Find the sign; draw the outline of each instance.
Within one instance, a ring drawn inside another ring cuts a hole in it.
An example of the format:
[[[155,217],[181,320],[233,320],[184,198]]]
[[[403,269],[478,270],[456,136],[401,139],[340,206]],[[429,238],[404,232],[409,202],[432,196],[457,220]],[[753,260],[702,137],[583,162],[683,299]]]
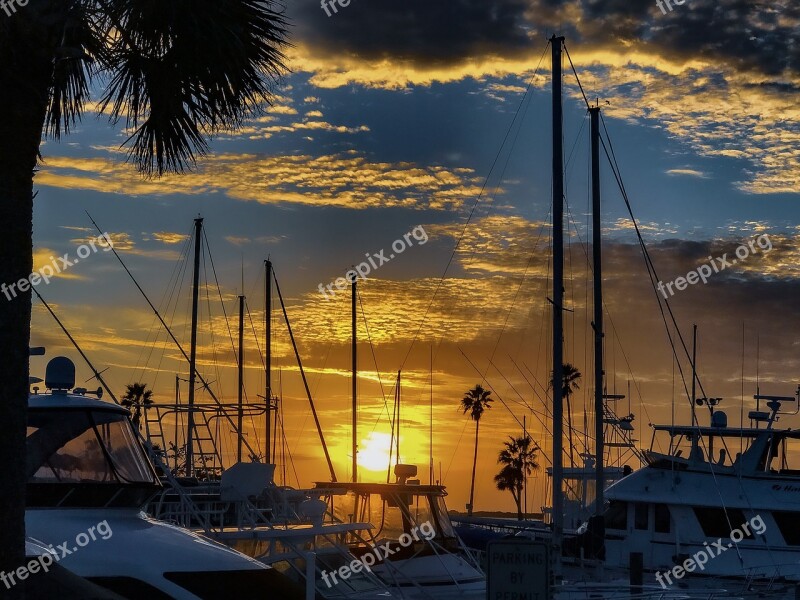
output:
[[[548,544],[522,539],[491,540],[487,546],[487,600],[550,600],[550,550]]]

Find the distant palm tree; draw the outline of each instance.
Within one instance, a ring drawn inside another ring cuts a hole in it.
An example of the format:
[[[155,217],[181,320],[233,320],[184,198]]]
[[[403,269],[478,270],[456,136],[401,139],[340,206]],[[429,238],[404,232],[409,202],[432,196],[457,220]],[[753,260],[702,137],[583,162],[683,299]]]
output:
[[[498,463],[503,465],[500,471],[494,478],[498,490],[505,491],[510,491],[517,507],[518,519],[523,520],[522,505],[522,496],[526,479],[533,471],[539,468],[536,458],[536,452],[540,449],[529,436],[517,437],[508,436],[510,441],[503,442],[505,447],[498,455]]]
[[[491,392],[484,389],[481,385],[477,385],[471,390],[469,390],[461,401],[461,406],[464,415],[469,413],[470,418],[475,421],[476,426],[473,463],[468,514],[471,516],[473,512],[475,477],[478,452],[478,442],[479,426],[480,420],[485,410],[491,408],[491,403],[493,399],[489,398]]]
[[[9,3],[14,14],[0,14],[0,221],[4,225],[0,243],[0,283],[23,281],[32,271],[33,178],[38,168],[43,142],[70,132],[93,99],[114,124],[121,121],[130,135],[125,142],[137,170],[149,175],[183,171],[208,150],[208,137],[216,132],[239,128],[247,117],[274,99],[274,87],[283,73],[288,23],[270,0],[37,0],[26,3]],[[0,302],[0,346],[4,351],[0,375],[0,462],[4,465],[4,484],[0,490],[0,511],[5,525],[0,530],[0,571],[10,572],[25,561],[25,535],[24,524],[26,477],[25,456],[31,304],[31,291],[27,289],[12,300]],[[24,583],[7,592],[11,596],[22,595]]]
[[[126,386],[126,391],[120,402],[123,406],[132,410],[132,422],[135,429],[140,430],[141,428],[140,422],[143,410],[145,410],[153,404],[152,395],[152,390],[146,389],[147,384],[139,383],[134,383]]]
[[[576,367],[569,363],[564,363],[562,369],[562,398],[566,401],[567,409],[569,452],[571,466],[575,466],[574,455],[574,450],[572,442],[572,421],[571,400],[572,394],[580,388],[579,382],[582,376],[580,372]],[[551,386],[553,385],[554,373],[551,373]]]

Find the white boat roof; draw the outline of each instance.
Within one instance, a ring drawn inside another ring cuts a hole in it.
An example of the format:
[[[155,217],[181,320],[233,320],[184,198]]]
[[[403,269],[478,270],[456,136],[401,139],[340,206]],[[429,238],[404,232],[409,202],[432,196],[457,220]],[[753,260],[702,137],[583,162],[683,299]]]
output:
[[[700,435],[704,437],[756,437],[765,435],[771,435],[787,437],[796,439],[800,438],[800,430],[784,429],[751,428],[719,427],[702,427],[687,425],[652,425],[654,431],[666,431],[673,435]]]
[[[57,392],[53,393],[29,394],[28,407],[32,409],[52,408],[67,409],[86,409],[101,410],[117,412],[124,414],[129,414],[128,410],[121,406],[101,399],[78,394]]]

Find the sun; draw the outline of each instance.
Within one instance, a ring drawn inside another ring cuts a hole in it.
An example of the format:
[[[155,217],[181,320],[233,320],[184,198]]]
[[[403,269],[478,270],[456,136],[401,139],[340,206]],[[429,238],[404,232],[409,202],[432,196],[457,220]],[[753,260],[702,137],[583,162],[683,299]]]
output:
[[[391,436],[385,433],[371,432],[367,438],[363,440],[359,446],[358,456],[357,461],[359,466],[369,471],[384,472],[389,468]]]

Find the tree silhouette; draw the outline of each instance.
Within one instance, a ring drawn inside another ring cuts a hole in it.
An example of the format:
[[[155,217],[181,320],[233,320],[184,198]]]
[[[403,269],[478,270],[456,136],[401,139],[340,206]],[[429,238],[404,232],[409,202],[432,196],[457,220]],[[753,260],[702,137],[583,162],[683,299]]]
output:
[[[0,244],[0,284],[25,280],[32,271],[33,180],[44,139],[58,140],[74,126],[88,107],[95,106],[115,124],[122,122],[131,133],[126,142],[130,159],[141,173],[152,176],[183,171],[208,150],[208,137],[216,132],[234,130],[274,98],[273,89],[283,73],[288,24],[269,0],[37,0],[16,5],[14,14],[0,17],[0,221],[4,224]],[[27,289],[0,303],[0,346],[5,350],[0,372],[0,460],[4,465],[4,483],[0,497],[0,513],[5,519],[0,531],[0,570],[11,572],[24,562],[25,461],[19,458],[25,456],[31,304],[31,291]],[[22,584],[9,591],[11,597],[25,593]]]
[[[517,507],[518,519],[523,520],[522,507],[522,496],[526,478],[535,470],[539,468],[536,458],[536,453],[539,449],[529,436],[516,437],[509,436],[509,441],[504,442],[504,449],[498,454],[498,463],[503,465],[500,471],[494,478],[498,490],[505,491],[510,491]]]
[[[121,400],[121,405],[132,410],[132,422],[135,429],[140,430],[142,425],[140,423],[143,410],[145,410],[153,404],[152,395],[152,390],[146,389],[147,384],[139,383],[135,383],[126,385],[126,391]]]
[[[461,401],[461,406],[464,415],[469,413],[470,418],[475,421],[475,441],[469,504],[468,507],[468,515],[472,516],[474,504],[474,494],[475,478],[478,450],[478,444],[479,426],[480,420],[485,410],[491,408],[491,403],[493,399],[489,398],[491,392],[485,389],[480,385],[476,385],[475,388],[468,391]]]

